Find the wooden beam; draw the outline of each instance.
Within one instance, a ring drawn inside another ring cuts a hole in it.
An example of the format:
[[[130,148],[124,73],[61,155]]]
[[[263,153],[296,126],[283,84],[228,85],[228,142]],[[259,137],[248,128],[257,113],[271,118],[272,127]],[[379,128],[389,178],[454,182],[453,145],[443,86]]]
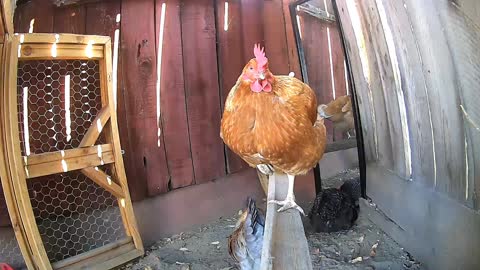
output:
[[[81,44],[83,45],[92,44],[92,46],[97,45],[103,45],[111,42],[111,38],[107,36],[87,35],[65,34],[49,34],[36,33],[32,34],[23,34],[23,44],[35,43],[46,44],[51,44],[55,43],[60,44]]]
[[[356,138],[352,138],[348,139],[327,144],[326,148],[324,152],[324,153],[333,152],[341,150],[344,150],[357,147],[357,142]]]
[[[119,199],[123,199],[124,195],[124,193],[122,189],[119,185],[112,181],[111,177],[106,174],[102,171],[92,167],[87,168],[81,169],[81,172],[98,185],[103,188],[109,192],[114,196]]]
[[[67,172],[84,168],[100,166],[105,164],[109,164],[114,162],[113,153],[112,151],[107,151],[100,154],[96,153],[92,154],[73,157],[60,160],[53,161],[31,165],[27,165],[25,168],[26,178],[32,178],[59,173]]]
[[[90,146],[94,144],[97,140],[104,127],[111,116],[110,107],[108,106],[104,106],[98,114],[92,123],[92,124],[84,136],[81,142],[80,143],[80,147]]]
[[[0,120],[0,134],[3,134],[0,138],[0,179],[5,199],[5,200],[12,226],[14,229],[16,239],[26,265],[28,269],[33,269],[34,267],[31,251],[28,246],[27,240],[23,226],[21,226],[22,222],[19,211],[18,206],[15,201],[15,196],[13,186],[11,182],[10,172],[8,168],[6,153],[7,153],[5,139],[3,135],[4,133],[4,122]],[[0,83],[0,93],[4,93],[3,89],[3,85],[5,73],[5,61],[6,47],[2,44],[0,44]],[[4,106],[1,106],[0,111],[0,115],[5,115]],[[3,94],[0,94],[0,100],[3,99]]]
[[[78,5],[93,4],[100,2],[105,2],[105,0],[70,0],[65,3],[62,3],[65,1],[57,0],[52,0],[53,4],[57,6],[58,7],[65,7],[74,5]]]
[[[55,50],[53,48],[54,44],[22,44],[21,46],[19,59],[24,60],[34,60],[69,59],[73,60],[92,59],[99,59],[103,58],[103,45],[94,45],[90,46],[86,45],[62,44],[55,44],[56,47]]]
[[[13,34],[14,32],[13,21],[15,5],[15,1],[13,0],[1,0],[1,6],[0,13],[2,13],[0,17],[3,17],[1,18],[2,22],[1,21],[0,25],[3,25],[4,29],[1,31],[3,31],[7,34]]]
[[[24,165],[27,166],[33,165],[50,162],[60,161],[65,159],[76,158],[87,155],[91,155],[96,154],[112,151],[112,144],[104,144],[102,145],[93,146],[87,147],[83,147],[66,150],[64,150],[39,154],[28,156],[24,156]]]
[[[106,245],[72,257],[66,259],[52,264],[53,267],[58,270],[61,269],[90,269],[100,263],[113,259],[129,252],[136,249],[132,243],[132,237],[128,237],[126,238]],[[111,269],[109,268],[99,268],[102,269]]]
[[[283,269],[293,269],[312,270],[312,264],[303,225],[300,214],[297,210],[289,210],[279,213],[277,211],[278,206],[275,204],[267,204],[267,210],[263,242],[261,265],[260,270]],[[268,194],[267,201],[274,200],[282,200],[286,197],[288,186],[288,180],[287,175],[276,173],[269,179]]]
[[[11,174],[10,181],[14,189],[16,203],[17,203],[22,223],[33,258],[34,263],[37,269],[43,269],[48,270],[52,269],[40,235],[32,208],[31,202],[27,187],[25,171],[23,169],[23,163],[21,153],[18,122],[17,95],[17,79],[18,51],[19,41],[18,37],[14,37],[10,43],[8,43],[7,59],[6,64],[9,68],[6,72],[3,97],[0,101],[2,102],[2,121],[5,129],[3,134],[6,147],[8,167]]]
[[[114,148],[113,150],[115,165],[115,175],[124,193],[124,198],[118,200],[123,222],[126,229],[126,233],[133,238],[134,244],[136,249],[135,254],[129,254],[132,256],[136,254],[136,257],[140,256],[144,254],[144,248],[134,213],[129,191],[127,179],[124,166],[121,147],[117,122],[117,116],[115,108],[112,86],[112,70],[111,43],[105,43],[105,58],[100,63],[100,69],[102,74],[106,74],[106,76],[101,76],[101,88],[102,104],[104,108],[110,108],[110,124],[106,131],[107,141],[111,142]]]

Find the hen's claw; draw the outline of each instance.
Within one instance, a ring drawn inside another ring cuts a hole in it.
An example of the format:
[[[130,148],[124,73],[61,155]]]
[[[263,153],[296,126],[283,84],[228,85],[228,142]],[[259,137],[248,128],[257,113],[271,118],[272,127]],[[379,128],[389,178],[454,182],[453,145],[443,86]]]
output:
[[[289,209],[295,209],[299,211],[304,217],[305,215],[304,210],[299,206],[296,203],[293,198],[288,198],[288,196],[285,200],[281,201],[275,200],[271,200],[267,202],[269,203],[273,203],[282,206],[276,211],[278,212],[282,212]]]

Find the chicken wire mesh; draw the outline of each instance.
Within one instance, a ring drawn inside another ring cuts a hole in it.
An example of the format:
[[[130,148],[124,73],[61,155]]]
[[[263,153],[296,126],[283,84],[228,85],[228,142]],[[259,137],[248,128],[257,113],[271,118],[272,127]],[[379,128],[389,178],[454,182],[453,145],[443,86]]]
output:
[[[95,60],[30,60],[18,62],[17,82],[18,114],[21,149],[22,155],[38,154],[70,149],[77,147],[98,113],[102,109],[99,62]],[[79,171],[68,172],[28,179],[27,185],[35,218],[48,256],[51,262],[56,262],[91,250],[122,239],[126,237],[117,199],[112,195],[89,179]],[[112,176],[112,166],[107,165],[97,168]],[[102,134],[97,141],[98,144],[107,142]]]
[[[15,237],[13,229],[10,227],[8,228],[0,228],[0,262],[4,262],[9,264],[11,266],[16,269],[25,269],[25,263],[22,256],[21,252]]]
[[[0,262],[5,262],[7,263],[16,269],[24,269],[25,265],[24,261],[17,242],[14,233],[13,229],[10,224],[9,219],[8,212],[2,189],[0,184],[0,220],[0,239]]]

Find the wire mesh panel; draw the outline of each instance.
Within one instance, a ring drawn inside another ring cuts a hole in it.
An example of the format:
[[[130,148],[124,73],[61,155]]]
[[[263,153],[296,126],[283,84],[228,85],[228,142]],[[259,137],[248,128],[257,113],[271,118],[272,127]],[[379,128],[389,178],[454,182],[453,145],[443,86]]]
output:
[[[77,148],[83,137],[92,125],[95,118],[102,107],[100,85],[101,85],[98,60],[33,60],[31,61],[19,61],[17,76],[18,115],[22,156]],[[32,178],[27,183],[34,214],[46,251],[51,262],[56,262],[114,242],[125,237],[121,216],[116,198],[107,191],[97,185],[78,170],[64,173]],[[105,143],[104,136],[100,136],[98,143]]]
[[[5,262],[18,269],[23,268],[25,264],[23,259],[17,242],[15,238],[14,232],[9,219],[8,211],[4,195],[2,186],[0,184],[0,262]]]
[[[102,108],[101,98],[99,62],[92,60],[35,60],[31,61],[19,61],[18,66],[18,85],[17,83],[19,125],[22,155],[38,154],[75,148],[79,146],[81,140],[97,114]],[[26,135],[24,127],[29,127]],[[100,143],[106,142],[102,137]],[[69,86],[66,93],[65,85]],[[66,103],[66,96],[69,96]]]
[[[9,227],[0,228],[0,262],[4,262],[9,264],[11,266],[16,269],[25,269],[25,263],[23,259],[22,255],[14,234],[13,228]]]

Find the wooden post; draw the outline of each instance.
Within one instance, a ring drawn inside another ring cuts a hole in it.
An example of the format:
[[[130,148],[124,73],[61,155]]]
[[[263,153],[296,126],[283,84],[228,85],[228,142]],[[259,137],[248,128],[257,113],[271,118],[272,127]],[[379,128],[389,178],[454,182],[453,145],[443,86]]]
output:
[[[267,209],[264,235],[262,251],[261,270],[313,270],[306,237],[300,215],[297,210],[289,210],[279,213],[277,212],[278,206],[275,204],[268,204]],[[287,175],[276,173],[269,178],[268,191],[268,201],[273,200],[282,200],[286,197],[288,186],[288,180]]]

